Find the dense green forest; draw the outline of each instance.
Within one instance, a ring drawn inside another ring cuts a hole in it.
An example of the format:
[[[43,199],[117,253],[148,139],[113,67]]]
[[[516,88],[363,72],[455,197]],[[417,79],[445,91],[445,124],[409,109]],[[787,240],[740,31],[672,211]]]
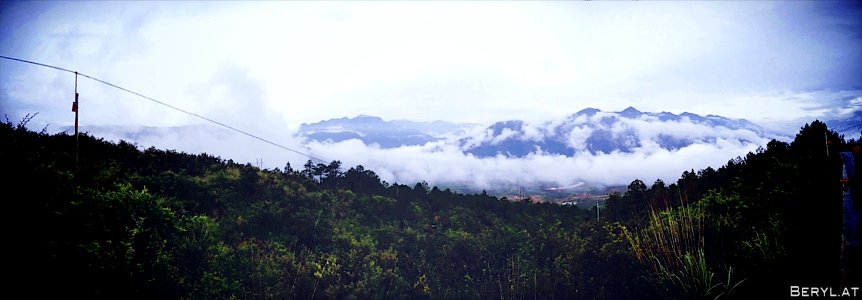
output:
[[[338,162],[266,170],[204,154],[195,155],[151,148],[144,150],[125,142],[114,143],[84,134],[79,138],[80,155],[76,164],[75,136],[28,131],[25,120],[15,125],[8,121],[0,126],[0,158],[6,174],[3,185],[12,281],[7,286],[31,297],[248,299],[263,298],[358,298],[362,299],[423,298],[565,299],[570,298],[680,298],[787,297],[789,285],[818,286],[859,286],[859,277],[841,279],[840,264],[842,185],[840,151],[848,151],[852,145],[817,121],[803,127],[792,143],[773,141],[764,149],[732,160],[720,168],[685,172],[676,183],[632,181],[625,193],[611,195],[600,223],[593,212],[569,206],[502,199],[484,194],[465,195],[419,183],[412,186],[382,182],[374,172],[358,166],[347,169]],[[831,142],[827,150],[823,135]]]

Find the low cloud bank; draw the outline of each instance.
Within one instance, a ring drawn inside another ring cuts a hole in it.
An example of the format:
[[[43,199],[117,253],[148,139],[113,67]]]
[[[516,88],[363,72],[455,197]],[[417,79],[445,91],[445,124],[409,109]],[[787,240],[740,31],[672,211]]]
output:
[[[361,165],[376,172],[382,179],[390,183],[414,184],[423,180],[433,185],[468,185],[474,188],[490,189],[504,185],[530,186],[535,185],[569,186],[584,182],[593,186],[610,186],[625,185],[637,178],[649,183],[659,178],[669,183],[677,180],[683,171],[709,167],[718,168],[729,160],[765,146],[769,139],[752,131],[692,124],[686,120],[660,121],[641,119],[625,119],[614,125],[613,132],[637,131],[638,146],[625,151],[591,152],[583,148],[573,148],[571,156],[539,150],[522,157],[503,156],[479,157],[466,152],[466,146],[453,139],[443,140],[416,146],[404,146],[386,149],[374,144],[368,145],[356,139],[335,143],[303,140],[295,136],[295,132],[271,132],[263,137],[290,148],[326,161],[340,160],[345,168]],[[208,125],[192,125],[173,127],[141,127],[135,128],[115,126],[91,127],[82,129],[96,136],[115,141],[122,139],[138,144],[140,148],[173,149],[190,153],[207,153],[238,162],[256,164],[259,160],[264,168],[283,168],[288,161],[297,170],[309,158],[254,139],[236,132]],[[584,139],[591,129],[585,126],[589,119],[585,118],[584,123],[576,122],[569,130],[570,142],[575,143]],[[671,149],[663,148],[658,139],[662,135],[691,139],[692,143],[682,147]],[[467,133],[477,139],[490,138],[485,130],[472,130]],[[525,138],[540,139],[544,133],[532,127]],[[507,132],[502,135],[512,138],[512,134]]]
[[[567,186],[582,182],[604,186],[625,185],[637,178],[650,182],[656,179],[673,182],[686,170],[701,169],[710,166],[717,168],[734,158],[756,150],[760,145],[756,143],[742,143],[736,140],[717,138],[713,144],[698,143],[676,150],[663,149],[654,143],[645,143],[630,153],[617,152],[592,154],[585,151],[578,152],[573,156],[567,156],[543,153],[535,153],[522,158],[498,156],[486,158],[481,158],[465,153],[456,146],[443,143],[430,143],[423,146],[409,146],[387,149],[366,145],[358,140],[350,140],[338,143],[325,143],[313,142],[309,145],[315,155],[339,158],[346,166],[361,165],[376,172],[383,180],[409,184],[424,180],[433,185],[452,184],[469,184],[479,188],[489,188],[499,184],[529,185],[534,184],[554,184],[558,186]]]
[[[346,166],[361,165],[376,172],[386,181],[410,184],[424,180],[432,184],[468,184],[478,188],[491,188],[501,185],[544,185],[569,186],[582,182],[592,185],[608,186],[625,185],[637,178],[649,182],[659,179],[668,182],[675,182],[684,171],[709,167],[718,168],[737,156],[742,156],[767,144],[771,137],[756,125],[744,121],[692,115],[677,116],[646,114],[635,117],[620,117],[619,113],[598,112],[593,115],[577,115],[559,120],[552,120],[537,124],[506,121],[507,127],[471,131],[459,141],[438,141],[419,146],[406,146],[385,149],[374,144],[368,145],[357,139],[333,143],[329,142],[309,141],[308,145],[315,156],[340,159]],[[470,154],[469,150],[478,145],[499,145],[503,140],[544,141],[565,137],[568,149],[565,154],[540,148],[541,143],[532,144],[536,149],[524,156],[502,155],[483,157]],[[619,143],[626,151],[591,151],[585,147],[587,138],[595,131],[607,132],[614,139],[624,141]]]

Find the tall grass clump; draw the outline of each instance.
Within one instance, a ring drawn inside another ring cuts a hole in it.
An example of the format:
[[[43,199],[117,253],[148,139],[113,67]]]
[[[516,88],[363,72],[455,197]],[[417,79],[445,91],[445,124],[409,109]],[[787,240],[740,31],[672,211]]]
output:
[[[704,249],[704,210],[696,205],[687,205],[684,200],[682,205],[676,208],[670,207],[663,210],[652,208],[645,226],[639,230],[626,231],[625,235],[632,248],[632,252],[636,260],[647,268],[648,273],[645,277],[657,290],[660,294],[670,298],[699,299],[717,299],[730,297],[743,280],[735,281],[731,278],[733,269],[728,267],[724,276],[717,276],[706,260]]]

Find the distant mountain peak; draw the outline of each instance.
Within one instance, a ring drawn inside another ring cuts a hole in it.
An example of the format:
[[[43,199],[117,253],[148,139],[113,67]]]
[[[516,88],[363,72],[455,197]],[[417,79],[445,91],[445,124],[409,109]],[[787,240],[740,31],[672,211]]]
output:
[[[588,116],[592,116],[602,111],[599,109],[589,107],[579,111],[572,115],[572,117],[582,116],[583,115]]]
[[[352,119],[353,120],[370,120],[384,122],[382,118],[375,116],[361,114]]]
[[[695,119],[699,119],[703,118],[703,117],[697,114],[692,113],[688,112],[684,112],[678,116],[683,117],[687,117],[693,120]]]
[[[515,126],[519,127],[523,125],[524,123],[524,121],[520,120],[505,120],[507,121],[502,121],[494,123],[491,127],[499,125],[502,126]]]
[[[494,135],[498,135],[502,133],[504,129],[509,129],[515,131],[521,131],[524,125],[524,121],[518,120],[506,120],[508,121],[503,121],[495,123],[489,127],[493,132]]]
[[[640,117],[643,113],[635,108],[631,106],[629,106],[629,107],[619,113],[622,117],[632,118],[636,118]]]

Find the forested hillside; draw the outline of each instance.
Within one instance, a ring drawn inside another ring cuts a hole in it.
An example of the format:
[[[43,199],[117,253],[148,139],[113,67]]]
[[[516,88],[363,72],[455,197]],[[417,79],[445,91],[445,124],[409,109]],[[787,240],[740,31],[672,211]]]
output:
[[[6,173],[3,185],[13,282],[9,286],[34,298],[49,296],[100,298],[359,298],[363,299],[470,298],[531,299],[600,298],[713,298],[759,295],[785,298],[789,285],[842,286],[839,261],[841,224],[841,161],[838,153],[852,146],[817,121],[804,127],[791,144],[773,141],[763,150],[730,161],[722,168],[685,172],[676,183],[633,181],[626,193],[612,195],[598,223],[594,212],[566,206],[499,199],[485,194],[465,195],[419,183],[408,185],[384,183],[370,170],[333,163],[265,170],[204,154],[189,154],[151,148],[143,151],[125,141],[116,144],[82,134],[77,164],[74,135],[35,133],[24,128],[25,122],[0,124],[0,159]],[[824,133],[831,143],[827,152]]]

